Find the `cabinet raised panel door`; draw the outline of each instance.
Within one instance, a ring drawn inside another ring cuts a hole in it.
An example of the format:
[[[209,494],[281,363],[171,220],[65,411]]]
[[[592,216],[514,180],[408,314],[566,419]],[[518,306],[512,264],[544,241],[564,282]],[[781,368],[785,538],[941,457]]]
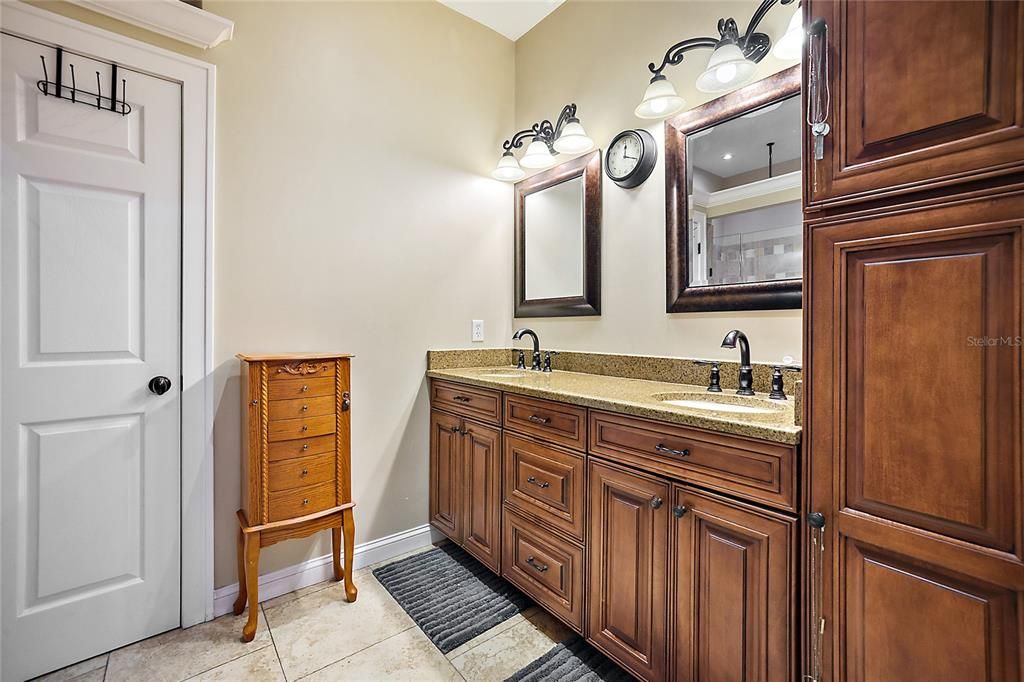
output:
[[[431,414],[430,433],[430,472],[429,511],[431,523],[454,541],[461,544],[463,531],[462,492],[463,471],[461,452],[461,419],[448,414],[434,410]]]
[[[465,549],[495,572],[500,570],[500,542],[501,532],[500,521],[501,499],[501,431],[466,419],[462,438],[463,482],[462,496],[464,508],[463,545]]]
[[[643,679],[662,680],[667,676],[668,644],[667,631],[668,595],[669,485],[665,481],[592,461],[589,467],[590,512],[589,519],[590,538],[588,562],[589,584],[587,634],[591,642],[623,666]]]
[[[810,0],[805,17],[826,19],[830,76],[830,133],[825,139],[824,158],[816,161],[807,153],[805,188],[809,206],[828,203],[847,203],[1017,172],[1024,166],[1024,80],[1020,66],[1024,61],[1024,16],[1020,2],[1006,0],[942,1]],[[811,88],[804,88],[804,98],[816,97]]]
[[[675,678],[678,682],[714,682],[725,680],[752,682],[788,682],[796,678],[793,646],[796,638],[792,584],[795,567],[795,520],[676,485],[673,492],[673,514],[675,595],[672,607],[675,620],[674,642]]]

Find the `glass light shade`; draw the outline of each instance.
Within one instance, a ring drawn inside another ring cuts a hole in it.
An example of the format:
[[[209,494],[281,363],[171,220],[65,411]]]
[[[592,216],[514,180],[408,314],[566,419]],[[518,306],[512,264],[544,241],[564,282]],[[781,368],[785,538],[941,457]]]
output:
[[[798,7],[792,16],[785,32],[781,38],[777,41],[773,47],[773,54],[777,59],[787,60],[800,59],[805,34],[803,29],[801,11]]]
[[[681,111],[686,105],[685,100],[679,96],[670,82],[663,77],[653,79],[645,91],[642,101],[636,108],[634,112],[637,117],[644,119],[658,119],[667,117]]]
[[[555,164],[555,159],[552,155],[546,143],[536,138],[527,148],[526,152],[521,161],[521,166],[527,168],[536,169],[547,168]]]
[[[592,139],[588,137],[582,125],[577,121],[570,121],[564,126],[560,135],[554,142],[554,147],[557,152],[568,154],[574,154],[588,151],[593,148],[594,144]]]
[[[512,154],[507,152],[500,159],[495,169],[492,173],[492,177],[499,180],[509,182],[515,182],[525,177],[525,171],[523,171],[518,162]]]
[[[756,64],[745,57],[740,49],[735,43],[727,42],[716,48],[709,59],[707,68],[698,78],[696,82],[697,89],[703,92],[710,93],[724,92],[747,81],[754,73]]]

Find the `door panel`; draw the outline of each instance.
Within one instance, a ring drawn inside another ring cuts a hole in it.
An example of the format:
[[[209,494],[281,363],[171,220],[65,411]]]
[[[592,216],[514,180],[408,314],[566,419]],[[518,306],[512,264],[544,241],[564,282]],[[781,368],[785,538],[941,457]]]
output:
[[[588,561],[589,593],[587,634],[590,641],[629,670],[646,679],[663,679],[667,673],[667,657],[668,523],[669,486],[664,480],[637,474],[591,460],[589,467],[590,504]]]
[[[860,682],[879,680],[916,680],[932,682],[961,682],[965,680],[1018,680],[1018,611],[1021,600],[1012,590],[985,584],[963,576],[951,576],[932,567],[920,567],[895,553],[864,546],[855,541],[845,541],[843,546],[844,580],[842,591],[846,604],[845,668],[843,679]]]
[[[500,572],[501,512],[501,432],[497,429],[476,422],[465,420],[462,441],[464,483],[462,489],[464,504],[464,548],[493,571]]]
[[[1020,170],[1024,159],[1024,13],[1021,2],[994,0],[972,2],[931,1],[812,0],[805,16],[827,19],[831,72],[832,134],[826,137],[824,159],[806,164],[811,179],[807,183],[809,204],[850,201]],[[939,49],[934,40],[919,39],[922,27],[942,42]]]
[[[674,520],[675,613],[675,678],[681,682],[729,680],[785,682],[794,678],[793,586],[795,559],[795,521],[782,516],[678,486],[673,491],[675,512],[683,515]]]
[[[463,472],[461,450],[461,422],[460,418],[432,409],[430,429],[430,477],[429,512],[431,524],[458,544],[462,542],[463,523],[462,502]]]
[[[180,601],[180,134],[180,85],[121,68],[133,110],[127,117],[44,95],[35,87],[40,77],[40,54],[46,55],[54,78],[54,52],[50,47],[2,35],[2,231],[0,235],[0,382],[3,579],[3,679],[24,679],[178,626]],[[104,92],[110,92],[109,66],[66,52],[64,81],[69,84],[70,63],[80,75],[99,71]],[[146,389],[150,378],[159,375],[170,377],[174,389],[158,397]]]

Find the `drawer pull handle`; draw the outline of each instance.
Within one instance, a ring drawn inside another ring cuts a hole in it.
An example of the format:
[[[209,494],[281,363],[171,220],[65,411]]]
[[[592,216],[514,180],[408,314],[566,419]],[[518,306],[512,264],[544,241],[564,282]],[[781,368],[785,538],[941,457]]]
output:
[[[303,432],[308,431],[309,426],[304,424],[301,429]]]
[[[303,405],[301,409],[301,411],[305,412],[309,409],[308,405]]]
[[[534,414],[528,417],[529,421],[536,423],[545,425],[551,423],[551,418],[539,416]]]
[[[548,570],[549,566],[541,563],[535,560],[534,556],[527,556],[526,562],[539,572],[544,572]]]
[[[687,512],[689,510],[687,506],[683,505],[677,505],[672,507],[672,511],[673,515],[678,519],[682,518]]]
[[[301,392],[308,392],[309,388],[308,385],[303,385],[301,388]]]
[[[651,499],[649,504],[651,508],[655,510],[660,509],[663,503],[663,498],[656,496]]]
[[[527,482],[538,486],[543,489],[550,487],[550,483],[546,481],[538,482],[534,475],[527,478]]]
[[[302,449],[303,451],[308,450],[310,446],[309,445],[308,443],[304,443],[302,447]]]
[[[302,503],[304,506],[309,504],[309,500],[308,498],[304,498],[302,502]]]
[[[686,457],[690,455],[689,449],[685,449],[679,450],[668,447],[661,443],[660,443],[655,446],[655,450],[659,452],[673,455],[681,457]]]
[[[308,475],[308,468],[303,468],[301,471],[301,476],[304,477]]]
[[[459,402],[465,403],[469,403],[471,400],[471,398],[465,396],[459,395],[457,395],[453,397],[453,399]]]

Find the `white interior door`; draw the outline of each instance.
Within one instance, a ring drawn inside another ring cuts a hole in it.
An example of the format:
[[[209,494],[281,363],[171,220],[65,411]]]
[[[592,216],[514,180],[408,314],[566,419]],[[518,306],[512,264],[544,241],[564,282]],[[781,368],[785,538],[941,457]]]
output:
[[[3,34],[0,103],[2,139],[2,233],[0,237],[0,528],[2,535],[2,680],[21,680],[178,626],[180,619],[180,415],[181,92],[179,84],[119,68],[133,112],[126,116],[41,94],[36,84],[42,77],[41,55],[45,55],[51,80],[55,79],[55,49]],[[95,90],[98,71],[104,95],[111,91],[110,65],[65,52],[63,82],[70,86],[70,64],[74,64],[77,87]],[[161,375],[172,380],[172,389],[160,396],[147,389],[151,378]]]

